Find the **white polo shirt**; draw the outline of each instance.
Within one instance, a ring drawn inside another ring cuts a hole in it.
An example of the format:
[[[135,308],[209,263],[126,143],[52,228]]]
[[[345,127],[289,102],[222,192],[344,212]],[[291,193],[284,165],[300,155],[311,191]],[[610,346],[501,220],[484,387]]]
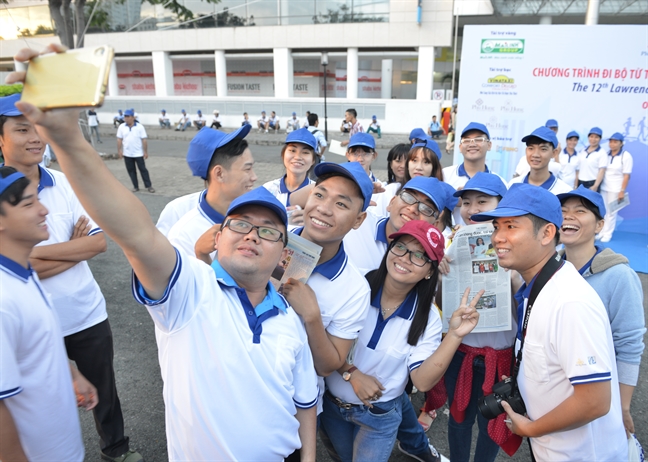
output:
[[[202,196],[198,206],[184,215],[171,229],[168,234],[168,238],[171,243],[186,254],[195,257],[195,245],[199,238],[213,225],[223,223],[225,217],[211,207],[208,203],[205,196]],[[216,254],[215,249],[210,255],[213,261]]]
[[[158,219],[156,226],[159,231],[166,236],[175,223],[187,213],[198,206],[200,202],[205,195],[207,190],[205,190],[189,194],[176,198],[167,204],[162,211]]]
[[[576,171],[580,170],[579,169],[579,164],[580,160],[577,152],[570,156],[565,148],[559,155],[559,161],[561,168],[558,178],[560,179],[568,185],[573,186],[575,182]]]
[[[587,152],[587,148],[578,153],[579,163],[579,181],[592,181],[596,180],[600,169],[607,167],[607,157],[605,152],[599,146],[596,150],[590,153]]]
[[[327,146],[327,141],[323,132],[316,127],[314,126],[308,126],[308,122],[307,121],[303,128],[307,128],[313,135],[316,139],[317,140],[319,149],[318,153],[318,155],[321,150],[321,148],[326,148]]]
[[[443,174],[443,181],[457,190],[462,189],[471,178],[465,169],[464,162],[459,165],[446,167],[442,170]],[[458,225],[466,225],[460,213],[461,203],[461,198],[459,198],[458,206],[453,209],[453,222]],[[506,181],[501,177],[489,169],[487,165],[485,165],[484,173],[491,173],[497,175],[502,180],[505,185]]]
[[[382,217],[378,217],[371,213],[367,213],[366,219],[358,229],[352,230],[344,237],[345,248],[350,259],[357,268],[363,274],[378,268],[388,247],[388,242],[386,234],[386,226],[389,220],[388,216]]]
[[[574,393],[574,385],[605,381],[611,381],[611,400],[610,411],[604,416],[576,429],[558,432],[531,439],[533,451],[537,460],[602,461],[618,462],[627,459],[627,441],[622,421],[621,405],[614,349],[609,319],[601,300],[595,291],[569,262],[565,262],[540,292],[530,314],[518,380],[519,388],[531,420],[537,420],[554,409]],[[524,293],[524,311],[527,304],[530,288],[523,286],[520,293]],[[524,312],[520,309],[519,318],[524,320]],[[516,350],[520,347],[517,340]]]
[[[150,300],[134,274],[133,291],[136,301],[146,306],[157,328],[158,355],[164,386],[165,417],[169,461],[225,460],[256,461],[281,461],[301,445],[298,433],[299,423],[295,417],[298,408],[312,408],[318,400],[317,378],[303,323],[284,298],[268,283],[266,298],[256,307],[252,307],[246,293],[216,261],[211,267],[196,259],[177,251],[177,262],[164,295],[160,300]],[[252,424],[249,417],[252,413],[255,417]]]
[[[345,245],[341,243],[338,251],[332,259],[316,266],[307,282],[316,295],[324,328],[331,335],[342,339],[351,340],[356,339],[365,322],[370,298],[370,289],[367,281],[349,259],[345,251]],[[321,398],[324,392],[324,378],[318,377]],[[318,404],[318,414],[322,412],[322,405],[321,400]],[[293,231],[297,234],[301,234],[302,228]]]
[[[524,154],[520,159],[516,168],[515,173],[519,176],[523,176],[527,175],[530,171],[530,167],[527,160]],[[552,158],[548,165],[549,171],[556,176],[558,176],[561,170],[561,166],[559,162],[557,162]]]
[[[73,389],[70,368],[57,315],[36,274],[0,254],[0,397],[10,411],[18,432],[23,449],[30,461],[84,461],[84,451],[75,396]]]
[[[117,138],[122,140],[123,156],[132,158],[139,157],[143,157],[142,139],[147,139],[146,129],[140,123],[136,122],[130,127],[125,123],[120,125],[117,131]]]
[[[555,177],[553,173],[550,173],[549,179],[544,182],[540,187],[549,191],[556,195],[569,192],[573,190],[573,187],[567,184],[561,180]],[[524,183],[528,184],[529,173],[524,176],[516,177],[509,182],[508,186],[509,190],[511,186],[516,183]]]
[[[263,185],[264,189],[265,188],[279,200],[286,207],[290,206],[290,194],[307,186],[316,183],[307,176],[302,183],[298,188],[293,191],[289,191],[285,183],[285,175],[282,177],[268,182]]]
[[[633,169],[633,159],[631,154],[627,151],[624,150],[619,154],[612,156],[609,152],[606,159],[607,161],[607,168],[601,186],[601,190],[615,192],[622,190],[623,176],[626,174],[631,174]]]
[[[384,185],[383,184],[385,191],[381,193],[372,194],[372,201],[376,202],[376,206],[371,206],[367,208],[367,212],[370,212],[379,217],[383,217],[388,215],[387,208],[392,199],[397,193],[401,187],[401,183],[397,182],[388,184]]]
[[[107,319],[106,303],[100,288],[93,276],[87,261],[82,261],[65,271],[54,276],[45,279],[41,282],[50,296],[60,321],[63,336],[74,334],[93,326]],[[39,201],[49,210],[46,220],[49,232],[49,239],[41,242],[38,246],[68,242],[78,219],[83,215],[90,219],[90,227],[89,236],[102,232],[81,205],[64,174],[58,171],[40,168],[40,182],[38,188]]]
[[[353,363],[362,373],[376,378],[386,388],[377,403],[389,401],[402,395],[411,372],[419,367],[430,356],[434,353],[440,344],[442,325],[438,311],[434,305],[430,309],[427,325],[423,334],[415,346],[409,345],[407,340],[412,321],[416,312],[417,297],[415,291],[410,292],[403,304],[385,321],[379,308],[382,288],[372,300],[369,312],[354,351]],[[356,395],[350,383],[345,381],[338,372],[334,372],[326,378],[326,383],[331,393],[345,402],[355,404],[363,404]]]

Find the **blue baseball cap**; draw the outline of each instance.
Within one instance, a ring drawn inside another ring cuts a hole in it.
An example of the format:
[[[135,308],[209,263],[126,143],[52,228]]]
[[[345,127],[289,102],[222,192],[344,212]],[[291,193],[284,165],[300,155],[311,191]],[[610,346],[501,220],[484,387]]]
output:
[[[548,119],[545,124],[545,127],[550,128],[558,128],[558,124],[557,120],[553,119]]]
[[[8,176],[4,178],[0,178],[0,195],[9,187],[14,183],[20,179],[25,177],[24,173],[19,172],[15,172],[8,175]]]
[[[242,139],[249,133],[251,126],[246,124],[241,127],[237,130],[228,134],[208,127],[203,127],[190,142],[187,154],[187,162],[191,171],[194,176],[198,176],[206,180],[208,175],[208,167],[215,150],[227,144],[237,138]]]
[[[350,139],[349,143],[347,147],[349,149],[356,146],[363,146],[371,148],[373,150],[375,150],[375,141],[374,137],[370,134],[366,133],[357,133],[352,135]]]
[[[566,139],[572,138],[574,137],[578,139],[580,138],[579,134],[575,131],[571,131],[567,134]]]
[[[296,112],[292,112],[292,115],[295,116],[296,116]]]
[[[528,214],[532,214],[553,224],[558,228],[562,227],[563,218],[560,201],[554,194],[541,187],[523,183],[515,183],[511,187],[495,209],[491,211],[475,214],[470,217],[471,220],[477,222],[489,221],[501,217],[516,217]]]
[[[236,210],[244,206],[253,205],[261,206],[269,209],[275,213],[281,220],[284,225],[287,226],[288,220],[285,206],[271,193],[265,188],[265,187],[261,186],[240,196],[232,201],[227,211],[226,216],[233,214]]]
[[[124,111],[124,115],[127,116],[134,116],[134,109],[128,109]]]
[[[409,139],[410,141],[414,139],[427,139],[428,137],[425,131],[421,128],[415,128],[410,132]]]
[[[9,117],[20,116],[23,114],[15,107],[15,103],[19,101],[21,96],[20,92],[9,96],[4,97],[0,98],[0,116],[7,116]]]
[[[372,119],[377,119],[377,116],[376,115],[372,115]]]
[[[602,133],[603,133],[601,128],[597,127],[594,127],[589,131],[588,136],[591,134],[594,134],[599,136],[602,137]]]
[[[166,110],[165,109],[161,109],[161,112],[166,112]]]
[[[314,174],[318,177],[328,173],[344,176],[352,180],[358,185],[364,200],[362,211],[366,210],[370,203],[373,192],[373,184],[371,180],[360,163],[356,162],[348,162],[343,164],[339,164],[331,162],[322,162],[315,167]]]
[[[464,186],[462,190],[459,190],[454,193],[454,197],[462,197],[462,194],[467,191],[474,191],[481,192],[490,196],[499,196],[503,198],[507,192],[507,186],[499,176],[492,173],[479,172],[471,178]]]
[[[444,203],[444,207],[452,212],[456,206],[459,200],[459,199],[453,195],[456,193],[456,189],[449,184],[445,182],[439,182],[445,194]]]
[[[427,138],[423,140],[419,140],[411,146],[410,151],[418,147],[424,147],[433,151],[436,155],[439,160],[442,158],[442,155],[439,147],[436,141],[431,139]]]
[[[601,194],[597,192],[591,190],[583,185],[581,185],[576,189],[567,193],[558,194],[557,197],[562,205],[568,199],[572,197],[578,197],[583,198],[587,200],[593,204],[598,210],[599,216],[601,218],[605,217],[606,213],[606,208],[604,200]]]
[[[530,134],[521,139],[522,142],[527,142],[530,138],[535,137],[547,142],[551,143],[555,149],[559,145],[558,140],[556,134],[552,130],[548,128],[543,126],[536,129]]]
[[[317,141],[313,134],[306,128],[302,128],[297,130],[294,130],[287,135],[285,142],[285,144],[292,143],[299,143],[304,144],[310,147],[317,152]]]
[[[201,110],[197,110],[197,114],[202,114]]]
[[[470,122],[464,129],[461,134],[461,138],[462,137],[468,132],[474,130],[479,131],[483,133],[490,139],[490,135],[488,130],[487,127],[483,124],[476,122]]]
[[[181,112],[184,113],[186,112],[185,109],[182,109]]]
[[[433,177],[425,177],[419,176],[413,178],[404,185],[402,189],[405,190],[415,190],[427,196],[435,205],[438,211],[442,211],[445,206],[447,194],[441,181]]]
[[[624,137],[621,133],[617,132],[614,133],[614,134],[610,136],[609,140],[617,140],[622,142],[624,141]]]

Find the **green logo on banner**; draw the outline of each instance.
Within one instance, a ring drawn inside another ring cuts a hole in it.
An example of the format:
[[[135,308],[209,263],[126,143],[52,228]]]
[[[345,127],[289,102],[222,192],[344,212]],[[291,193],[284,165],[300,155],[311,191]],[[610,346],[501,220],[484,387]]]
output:
[[[525,40],[523,39],[505,40],[495,39],[482,39],[481,44],[481,54],[524,54]]]

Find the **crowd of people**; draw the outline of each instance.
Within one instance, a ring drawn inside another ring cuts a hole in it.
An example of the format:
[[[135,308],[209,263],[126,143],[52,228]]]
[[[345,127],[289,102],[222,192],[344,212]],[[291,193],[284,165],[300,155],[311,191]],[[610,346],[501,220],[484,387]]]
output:
[[[0,146],[6,163],[0,169],[0,443],[0,460],[83,460],[84,452],[76,405],[94,410],[102,460],[122,462],[142,461],[125,435],[112,364],[112,338],[103,296],[86,262],[106,249],[104,232],[123,250],[133,270],[132,284],[135,300],[147,309],[155,325],[165,407],[169,460],[314,461],[317,436],[335,461],[387,461],[394,447],[419,462],[442,460],[426,433],[437,408],[449,403],[448,443],[452,462],[470,460],[473,424],[479,424],[474,460],[493,461],[501,448],[511,456],[527,436],[535,460],[619,461],[628,459],[629,437],[634,431],[630,402],[638,379],[645,328],[641,283],[625,257],[596,244],[612,217],[607,208],[610,200],[622,200],[633,162],[617,133],[610,137],[608,153],[601,148],[601,129],[592,128],[588,147],[574,157],[571,140],[562,153],[554,127],[539,127],[524,138],[528,168],[508,184],[485,164],[491,144],[488,127],[476,120],[457,132],[463,163],[441,169],[439,145],[419,127],[388,153],[388,182],[378,180],[370,168],[377,156],[374,136],[363,131],[352,108],[345,113],[350,124],[345,163],[323,162],[316,114],[309,114],[307,129],[294,122],[280,154],[287,173],[257,188],[253,153],[245,139],[253,125],[245,123],[229,134],[203,124],[189,144],[186,161],[193,175],[205,180],[205,189],[170,201],[154,225],[144,205],[107,170],[78,128],[76,109],[42,112],[14,95],[0,99]],[[440,284],[454,266],[444,251],[459,227],[492,222],[491,250],[481,238],[472,246],[475,255],[494,251],[498,261],[483,271],[508,270],[515,299],[511,329],[503,332],[472,333],[480,318],[482,290],[466,288],[457,307],[441,299]],[[269,281],[295,234],[321,248],[317,264],[307,281],[289,279],[278,292]],[[478,404],[503,380],[511,389],[492,416],[484,415]],[[129,134],[138,130],[133,110],[126,110],[118,137],[125,151]],[[62,172],[39,167],[46,141],[55,149]],[[420,416],[408,396],[413,387],[428,394]],[[568,167],[578,172],[571,184],[561,180],[564,153]],[[263,113],[256,126],[262,132],[280,125]],[[443,336],[440,310],[453,312]],[[24,49],[15,57],[22,62],[36,56],[36,51]],[[124,157],[130,175],[137,162]],[[19,82],[25,74],[13,73],[8,79]],[[551,161],[562,167],[555,174],[550,170]]]

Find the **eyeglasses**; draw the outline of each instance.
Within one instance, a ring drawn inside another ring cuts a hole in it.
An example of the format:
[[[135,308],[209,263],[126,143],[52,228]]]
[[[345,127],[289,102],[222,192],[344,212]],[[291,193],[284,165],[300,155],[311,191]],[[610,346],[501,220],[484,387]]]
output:
[[[414,196],[406,191],[402,191],[399,195],[400,199],[407,204],[410,205],[418,204],[418,211],[422,214],[426,216],[431,217],[438,218],[439,212],[433,208],[426,204],[421,201],[417,200]]]
[[[232,231],[244,235],[248,234],[255,228],[260,239],[266,240],[272,242],[277,242],[283,238],[284,234],[277,229],[263,226],[256,226],[244,220],[236,219],[228,219],[223,226],[228,228]]]
[[[397,242],[391,246],[390,251],[395,255],[399,257],[403,257],[409,253],[409,258],[411,263],[417,266],[422,267],[431,262],[431,261],[424,252],[420,251],[415,251],[408,249],[406,245],[400,242]]]
[[[462,138],[460,142],[462,144],[470,145],[473,144],[480,145],[490,140],[486,137],[478,137],[476,138]]]
[[[363,146],[355,146],[357,147],[350,148],[348,151],[349,156],[357,158],[360,157],[368,157],[373,156],[374,152],[371,148]]]

